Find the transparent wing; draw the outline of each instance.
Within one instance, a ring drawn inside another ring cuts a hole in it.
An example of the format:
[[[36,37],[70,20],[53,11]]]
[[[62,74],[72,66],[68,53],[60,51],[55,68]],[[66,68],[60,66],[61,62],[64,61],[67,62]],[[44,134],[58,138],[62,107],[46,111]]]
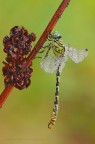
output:
[[[61,57],[61,61],[59,70],[61,74],[63,68],[64,68],[68,58],[67,55],[64,55],[64,57]]]
[[[85,59],[88,55],[88,49],[84,49],[80,50],[70,47],[69,49],[68,47],[68,56],[76,63],[78,63],[84,60],[84,57]]]
[[[46,72],[51,73],[57,72],[56,71],[57,69],[60,64],[60,70],[59,68],[60,72],[61,72],[64,67],[67,60],[67,57],[62,57],[50,56],[51,55],[48,56],[43,58],[40,63],[41,68]]]

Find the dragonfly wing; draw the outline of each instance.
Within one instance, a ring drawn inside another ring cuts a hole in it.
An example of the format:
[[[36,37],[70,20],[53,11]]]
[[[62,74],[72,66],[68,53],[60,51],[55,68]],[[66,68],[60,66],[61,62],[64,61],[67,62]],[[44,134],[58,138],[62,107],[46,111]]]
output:
[[[63,56],[65,57],[60,57],[60,67],[59,70],[61,74],[63,68],[64,68],[68,58],[67,56]]]
[[[57,64],[56,57],[54,56],[50,56],[49,54],[49,56],[42,58],[41,62],[40,63],[41,68],[46,72],[48,73],[52,73],[56,71],[58,67],[58,62]]]
[[[65,65],[67,59],[64,57],[60,57],[52,56],[48,55],[50,56],[45,57],[41,60],[40,65],[43,70],[48,73],[52,73],[56,72],[57,69],[60,64],[60,70],[59,68],[60,72],[61,72]]]
[[[84,58],[88,56],[88,49],[85,49],[79,50],[75,48],[70,48],[72,47],[68,48],[68,56],[76,63],[78,63],[84,60]]]

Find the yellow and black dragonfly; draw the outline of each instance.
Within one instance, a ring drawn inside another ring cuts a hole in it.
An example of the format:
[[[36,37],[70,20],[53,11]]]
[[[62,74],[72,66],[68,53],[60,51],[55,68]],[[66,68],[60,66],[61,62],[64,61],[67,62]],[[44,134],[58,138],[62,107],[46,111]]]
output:
[[[48,40],[49,44],[47,44],[47,45],[43,47],[43,51],[42,52],[46,51],[46,52],[45,56],[41,59],[40,65],[43,70],[48,73],[52,73],[56,72],[56,90],[55,95],[54,106],[52,114],[51,119],[48,125],[48,128],[52,128],[55,124],[57,116],[58,111],[59,95],[60,78],[60,75],[68,59],[69,58],[76,63],[82,62],[84,59],[85,58],[87,57],[88,53],[88,49],[84,49],[80,50],[75,48],[69,47],[69,45],[66,45],[63,43],[61,38],[62,38],[61,34],[57,33],[59,32],[55,32],[50,34],[49,33]],[[52,50],[53,54],[54,55],[51,55],[50,50]]]

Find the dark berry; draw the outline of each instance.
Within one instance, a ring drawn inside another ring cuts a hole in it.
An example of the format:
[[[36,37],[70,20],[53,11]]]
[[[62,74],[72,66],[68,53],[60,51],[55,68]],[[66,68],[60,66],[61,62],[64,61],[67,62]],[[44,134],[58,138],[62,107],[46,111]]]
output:
[[[14,26],[10,31],[10,36],[12,36],[17,34],[21,34],[21,28],[17,26]]]
[[[36,35],[33,33],[32,32],[29,36],[29,41],[31,42],[36,40]]]
[[[6,35],[3,39],[3,43],[4,45],[11,40],[10,39],[8,36],[7,37]]]

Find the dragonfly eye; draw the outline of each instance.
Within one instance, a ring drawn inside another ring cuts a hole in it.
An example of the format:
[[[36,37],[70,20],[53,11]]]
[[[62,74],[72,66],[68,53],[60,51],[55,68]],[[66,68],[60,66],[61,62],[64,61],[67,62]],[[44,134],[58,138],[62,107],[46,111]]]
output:
[[[62,36],[60,34],[58,35],[53,36],[55,40],[56,38],[57,42]]]
[[[59,32],[55,32],[51,34],[49,34],[49,37],[54,39],[58,40],[62,37],[61,34],[57,33]]]
[[[63,36],[59,35],[58,38],[59,39]]]

